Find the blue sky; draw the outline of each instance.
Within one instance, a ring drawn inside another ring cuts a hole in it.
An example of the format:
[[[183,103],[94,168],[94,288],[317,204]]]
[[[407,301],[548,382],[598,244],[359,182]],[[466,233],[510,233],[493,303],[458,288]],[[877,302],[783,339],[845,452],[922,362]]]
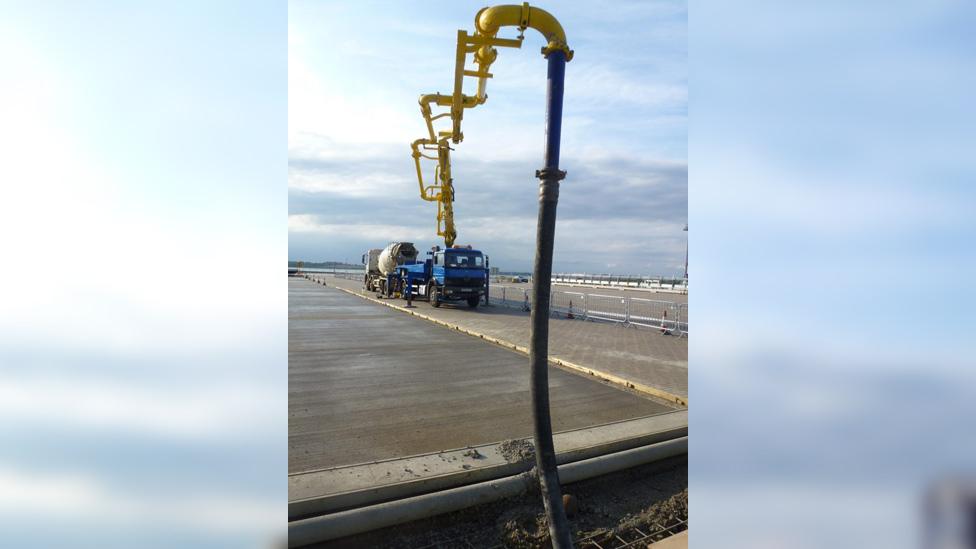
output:
[[[407,3],[290,2],[289,7],[289,258],[312,260],[357,260],[364,249],[407,239],[426,247],[440,242],[435,233],[436,205],[420,200],[408,143],[425,133],[416,98],[422,93],[450,92],[457,29],[472,30],[474,14],[484,5],[472,2],[439,2],[419,8]],[[561,167],[570,172],[561,189],[555,256],[555,270],[655,274],[683,273],[687,212],[687,13],[684,2],[618,2],[610,9],[592,3],[562,2],[548,7],[562,23],[576,55],[567,68]],[[542,166],[546,65],[540,51],[542,36],[530,29],[521,50],[501,49],[488,86],[488,102],[464,114],[464,140],[453,153],[458,243],[470,243],[486,251],[502,270],[530,270],[534,249],[537,183],[533,172]]]
[[[694,432],[689,449],[691,505],[696,544],[736,548],[920,547],[921,497],[930,482],[949,474],[975,475],[976,343],[973,333],[976,221],[973,190],[976,112],[973,108],[976,10],[970,1],[784,3],[711,1],[694,3],[690,43],[692,107],[690,119],[691,277],[695,284],[689,299],[695,328],[689,352],[690,419]]]
[[[263,545],[284,534],[286,488],[286,297],[282,286],[286,244],[286,10],[272,3],[206,2],[128,3],[6,3],[0,23],[0,228],[10,268],[4,268],[0,294],[0,520],[4,546],[238,547]],[[210,276],[219,266],[233,266],[246,276]]]

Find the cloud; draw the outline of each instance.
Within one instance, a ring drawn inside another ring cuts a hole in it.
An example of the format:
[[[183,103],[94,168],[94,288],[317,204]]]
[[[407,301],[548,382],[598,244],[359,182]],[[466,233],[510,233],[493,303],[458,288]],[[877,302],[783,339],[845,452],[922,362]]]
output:
[[[825,481],[814,484],[788,480],[773,482],[752,478],[740,483],[700,482],[692,474],[689,486],[694,495],[691,504],[696,520],[708,525],[695,542],[732,549],[815,549],[825,547],[869,547],[908,548],[916,545],[906,540],[917,540],[918,503],[913,494],[883,486],[853,486],[846,483]],[[837,529],[843,530],[843,542],[838,542]],[[757,515],[761,516],[762,527],[757,527]],[[773,500],[782,504],[769,505]],[[833,528],[824,528],[824,524],[830,524]]]
[[[567,66],[566,83],[572,109],[578,111],[592,111],[617,113],[615,117],[620,117],[629,110],[638,110],[650,115],[655,111],[684,113],[687,103],[687,84],[683,77],[669,78],[663,82],[659,75],[648,72],[646,65],[640,70],[626,70],[617,63],[609,63],[604,59],[588,59],[576,59]],[[509,61],[511,68],[506,67],[504,76],[491,83],[494,89],[506,92],[519,92],[536,95],[545,85],[545,74],[538,59],[521,56]]]
[[[566,167],[570,174],[561,185],[555,265],[561,269],[606,271],[611,263],[615,270],[646,274],[673,274],[683,272],[687,211],[687,167],[681,162],[636,159],[626,156],[599,153]],[[397,239],[434,243],[436,204],[420,201],[415,181],[402,180],[402,159],[378,153],[367,165],[327,159],[293,158],[290,164],[289,219],[290,257],[313,260],[358,257],[364,247],[375,247]],[[496,265],[529,270],[534,251],[538,180],[534,177],[532,164],[525,161],[485,161],[467,157],[455,161],[456,220],[460,242],[472,243],[488,252]],[[348,173],[363,165],[365,173]],[[336,178],[348,177],[339,184],[329,184]]]
[[[224,534],[254,538],[281,530],[287,519],[285,507],[278,501],[191,490],[185,492],[141,494],[118,488],[89,473],[73,471],[52,471],[42,472],[13,466],[0,461],[0,511],[6,520],[34,521],[38,515],[57,526],[35,534],[41,539],[64,533],[61,528],[77,529],[82,523],[84,528],[108,530],[137,526],[147,531],[172,530]]]
[[[284,404],[285,395],[276,395],[264,387],[242,384],[217,388],[207,383],[204,387],[165,391],[157,384],[134,381],[123,382],[92,377],[7,374],[0,378],[0,414],[8,420],[32,425],[36,428],[47,426],[70,426],[93,434],[97,432],[144,437],[158,437],[185,441],[241,438],[257,430],[273,431],[280,423],[275,417],[276,410]]]
[[[368,10],[329,7],[299,3],[289,22],[296,36],[289,50],[289,258],[317,260],[358,258],[364,249],[395,240],[411,240],[422,246],[442,243],[435,235],[436,205],[420,200],[408,143],[426,133],[415,99],[420,93],[451,91],[455,28],[470,26],[470,16],[462,7],[436,12],[414,27],[409,13],[393,9],[366,17]],[[594,15],[591,7],[572,3],[560,8],[560,19],[570,29],[579,54],[568,66],[561,167],[569,172],[560,196],[556,269],[675,274],[684,270],[687,212],[686,127],[687,123],[686,12],[683,3],[645,5],[627,2]],[[493,67],[486,104],[465,112],[463,127],[465,137],[452,154],[458,242],[474,244],[492,255],[493,264],[513,270],[529,270],[534,253],[538,182],[533,173],[542,166],[546,81],[546,61],[536,53],[542,37],[530,31],[521,50],[503,49]],[[354,29],[366,21],[382,31],[366,40]],[[423,163],[425,177],[432,177],[433,164]],[[613,26],[613,39],[608,40],[606,28]],[[604,22],[603,27],[591,24],[594,17]]]
[[[13,546],[132,546],[242,545],[284,530],[286,489],[274,474],[286,470],[286,430],[286,295],[271,290],[283,283],[280,222],[286,213],[279,163],[284,125],[284,9],[229,10],[219,5],[189,9],[143,5],[99,11],[63,4],[54,12],[43,6],[9,10],[0,25],[0,182],[0,223],[6,256],[17,258],[0,287],[0,421],[0,512],[5,544]]]

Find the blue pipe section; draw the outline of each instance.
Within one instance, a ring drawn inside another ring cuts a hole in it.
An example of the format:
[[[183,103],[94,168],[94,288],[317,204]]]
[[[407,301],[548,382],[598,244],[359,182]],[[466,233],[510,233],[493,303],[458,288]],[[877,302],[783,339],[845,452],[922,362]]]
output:
[[[561,128],[566,57],[564,52],[557,50],[549,54],[548,61],[546,130],[545,169],[558,169],[560,153]]]

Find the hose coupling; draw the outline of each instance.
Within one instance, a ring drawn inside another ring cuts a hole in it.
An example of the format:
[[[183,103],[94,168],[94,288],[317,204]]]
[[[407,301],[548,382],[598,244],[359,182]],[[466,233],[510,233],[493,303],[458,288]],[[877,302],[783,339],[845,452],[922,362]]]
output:
[[[558,181],[563,180],[566,176],[567,172],[556,168],[548,168],[548,167],[540,170],[536,170],[536,177],[543,180],[552,181]]]

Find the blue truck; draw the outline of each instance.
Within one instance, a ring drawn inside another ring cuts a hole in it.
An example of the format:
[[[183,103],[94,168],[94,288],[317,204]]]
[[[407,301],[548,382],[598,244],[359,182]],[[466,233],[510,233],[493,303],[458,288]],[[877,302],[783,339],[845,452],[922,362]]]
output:
[[[413,298],[426,298],[433,307],[440,307],[443,302],[466,302],[469,307],[474,308],[487,296],[489,287],[489,271],[487,258],[480,251],[468,246],[443,249],[436,245],[423,261],[413,260],[397,265],[395,273],[395,281],[390,285],[400,297],[406,298],[409,291]]]

